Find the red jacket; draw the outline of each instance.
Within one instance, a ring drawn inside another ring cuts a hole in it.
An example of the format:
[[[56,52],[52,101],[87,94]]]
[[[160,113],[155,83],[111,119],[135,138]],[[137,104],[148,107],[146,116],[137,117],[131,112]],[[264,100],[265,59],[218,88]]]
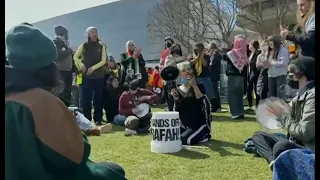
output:
[[[160,73],[156,71],[155,71],[153,75],[152,87],[158,87],[158,85],[160,77]]]
[[[137,91],[137,93],[133,95],[128,92],[130,91],[127,91],[123,92],[119,99],[119,114],[123,115],[128,116],[134,115],[132,111],[132,110],[140,104],[143,103],[152,103],[152,104],[156,102],[160,99],[159,96],[150,91],[146,89],[138,88]],[[150,96],[151,98],[151,100],[147,102],[143,101],[142,101],[139,99],[143,96]]]
[[[170,54],[170,49],[168,48],[166,49],[161,53],[160,66],[163,67],[165,62],[166,57]]]

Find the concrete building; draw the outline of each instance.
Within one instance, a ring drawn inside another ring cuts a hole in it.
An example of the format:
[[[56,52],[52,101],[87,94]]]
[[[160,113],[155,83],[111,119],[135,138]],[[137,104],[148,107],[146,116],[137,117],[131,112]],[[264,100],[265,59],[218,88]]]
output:
[[[242,0],[242,5],[241,14],[244,14],[251,19],[256,19],[253,15],[254,10],[253,9],[257,7],[257,3],[261,3],[261,5],[263,21],[264,22],[262,26],[263,30],[268,35],[272,34],[274,28],[276,23],[277,10],[276,7],[276,1],[280,1],[278,0],[261,0],[257,1],[247,0]],[[283,23],[288,25],[291,24],[295,24],[296,22],[296,15],[297,7],[296,0],[290,0],[290,2],[288,5],[288,10],[285,16],[284,15]],[[237,21],[237,25],[242,27],[253,31],[257,31],[257,27],[255,27],[255,24],[251,21],[241,16],[238,16]]]
[[[92,26],[97,27],[100,38],[108,45],[108,52],[110,52],[119,62],[120,54],[126,51],[125,43],[129,40],[133,40],[138,48],[142,48],[142,53],[146,61],[147,60],[152,60],[159,59],[160,55],[160,51],[164,48],[164,41],[152,36],[148,31],[147,24],[148,26],[148,19],[156,2],[152,0],[122,0],[78,11],[51,18],[34,23],[33,24],[49,35],[54,37],[54,25],[63,25],[67,27],[69,31],[71,46],[75,49],[83,42],[86,40],[84,33],[87,27]]]

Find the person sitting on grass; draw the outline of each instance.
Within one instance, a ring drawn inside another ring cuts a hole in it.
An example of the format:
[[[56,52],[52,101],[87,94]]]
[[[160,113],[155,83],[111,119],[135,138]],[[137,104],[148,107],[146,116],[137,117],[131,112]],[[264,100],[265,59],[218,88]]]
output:
[[[129,90],[124,91],[120,97],[119,102],[119,114],[114,119],[114,123],[118,125],[125,125],[126,129],[125,130],[125,135],[134,135],[138,133],[149,133],[151,114],[151,110],[150,105],[147,109],[148,113],[141,116],[141,111],[145,111],[138,106],[142,103],[154,104],[160,100],[159,96],[144,88],[139,88],[139,79],[134,75],[127,75],[126,80],[125,86],[127,86]]]
[[[104,88],[104,107],[106,114],[108,124],[114,122],[114,119],[117,114],[119,114],[118,111],[119,99],[122,92],[122,88],[119,87],[120,80],[116,77],[112,75],[112,76],[109,77]]]
[[[179,112],[179,115],[181,123],[181,136],[182,144],[187,145],[194,145],[203,142],[207,142],[211,137],[211,122],[212,118],[211,111],[211,106],[210,101],[207,96],[201,93],[204,88],[202,84],[197,84],[194,76],[193,71],[189,62],[183,62],[176,65],[180,72],[180,76],[178,79],[180,86],[176,88],[177,87],[172,87],[171,94],[174,98],[175,102],[175,111]]]
[[[25,25],[18,25],[9,30],[6,37],[6,55],[11,67],[7,67],[5,78],[5,172],[5,179],[15,180],[30,179],[57,180],[104,180],[108,179],[117,180],[125,180],[125,172],[121,166],[111,163],[94,163],[89,159],[91,147],[86,136],[82,134],[75,118],[66,106],[56,95],[51,92],[53,88],[59,85],[59,70],[55,63],[58,56],[54,42],[37,28]]]
[[[295,60],[292,61],[288,68],[290,79],[288,83],[289,86],[294,89],[299,89],[296,97],[292,99],[290,104],[291,108],[291,114],[289,115],[284,114],[283,109],[275,103],[271,103],[267,104],[267,109],[271,114],[275,115],[277,119],[288,132],[288,139],[273,134],[269,134],[261,131],[255,132],[252,138],[259,155],[266,159],[272,170],[274,161],[283,151],[290,149],[303,148],[307,148],[314,152],[315,148],[315,60],[311,57],[300,56]]]

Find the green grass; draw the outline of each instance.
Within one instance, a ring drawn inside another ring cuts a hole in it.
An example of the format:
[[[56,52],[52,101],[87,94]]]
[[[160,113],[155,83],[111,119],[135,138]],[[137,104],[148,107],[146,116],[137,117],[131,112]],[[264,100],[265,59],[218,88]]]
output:
[[[261,129],[259,124],[255,120],[254,115],[249,115],[243,120],[229,120],[230,113],[214,114],[212,140],[203,148],[193,148],[190,150],[184,150],[175,154],[157,154],[150,152],[151,135],[126,137],[123,134],[123,128],[116,127],[113,133],[103,135],[99,137],[89,137],[92,148],[91,159],[95,161],[111,161],[119,164],[125,169],[127,178],[131,180],[205,180],[267,180],[272,179],[272,174],[268,167],[268,165],[263,159],[254,157],[250,154],[243,152],[243,142],[248,138],[256,131]],[[153,111],[162,111],[162,109],[154,108]]]

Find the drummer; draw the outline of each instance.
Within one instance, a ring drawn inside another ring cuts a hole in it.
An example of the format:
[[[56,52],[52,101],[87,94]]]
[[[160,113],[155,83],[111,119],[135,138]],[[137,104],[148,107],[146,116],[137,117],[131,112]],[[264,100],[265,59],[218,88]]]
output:
[[[125,130],[125,135],[127,136],[134,135],[138,133],[148,133],[149,131],[151,115],[151,110],[150,105],[144,109],[137,107],[142,103],[152,104],[157,102],[160,99],[159,96],[144,88],[139,88],[139,79],[134,75],[127,75],[125,85],[129,89],[123,92],[119,99],[119,115],[116,116],[114,120],[117,125],[125,125],[126,129]],[[143,114],[145,110],[147,113]]]
[[[306,148],[312,151],[315,151],[315,75],[315,59],[311,57],[300,56],[291,62],[288,69],[290,79],[287,84],[293,89],[299,90],[296,96],[290,103],[291,111],[291,115],[289,116],[283,113],[283,108],[275,103],[267,104],[266,110],[274,115],[288,133],[287,138],[284,138],[275,134],[266,133],[261,131],[255,132],[252,138],[259,155],[266,159],[271,169],[273,168],[274,160],[283,152],[289,149]]]
[[[204,88],[201,84],[198,85],[195,80],[191,66],[189,62],[182,62],[177,64],[177,68],[179,69],[180,73],[177,84],[182,84],[176,88],[171,88],[171,94],[174,98],[175,102],[175,109],[179,114],[181,122],[181,136],[182,144],[193,145],[203,142],[207,142],[211,137],[211,121],[212,117],[211,112],[211,105],[209,100],[207,96],[201,93]]]

